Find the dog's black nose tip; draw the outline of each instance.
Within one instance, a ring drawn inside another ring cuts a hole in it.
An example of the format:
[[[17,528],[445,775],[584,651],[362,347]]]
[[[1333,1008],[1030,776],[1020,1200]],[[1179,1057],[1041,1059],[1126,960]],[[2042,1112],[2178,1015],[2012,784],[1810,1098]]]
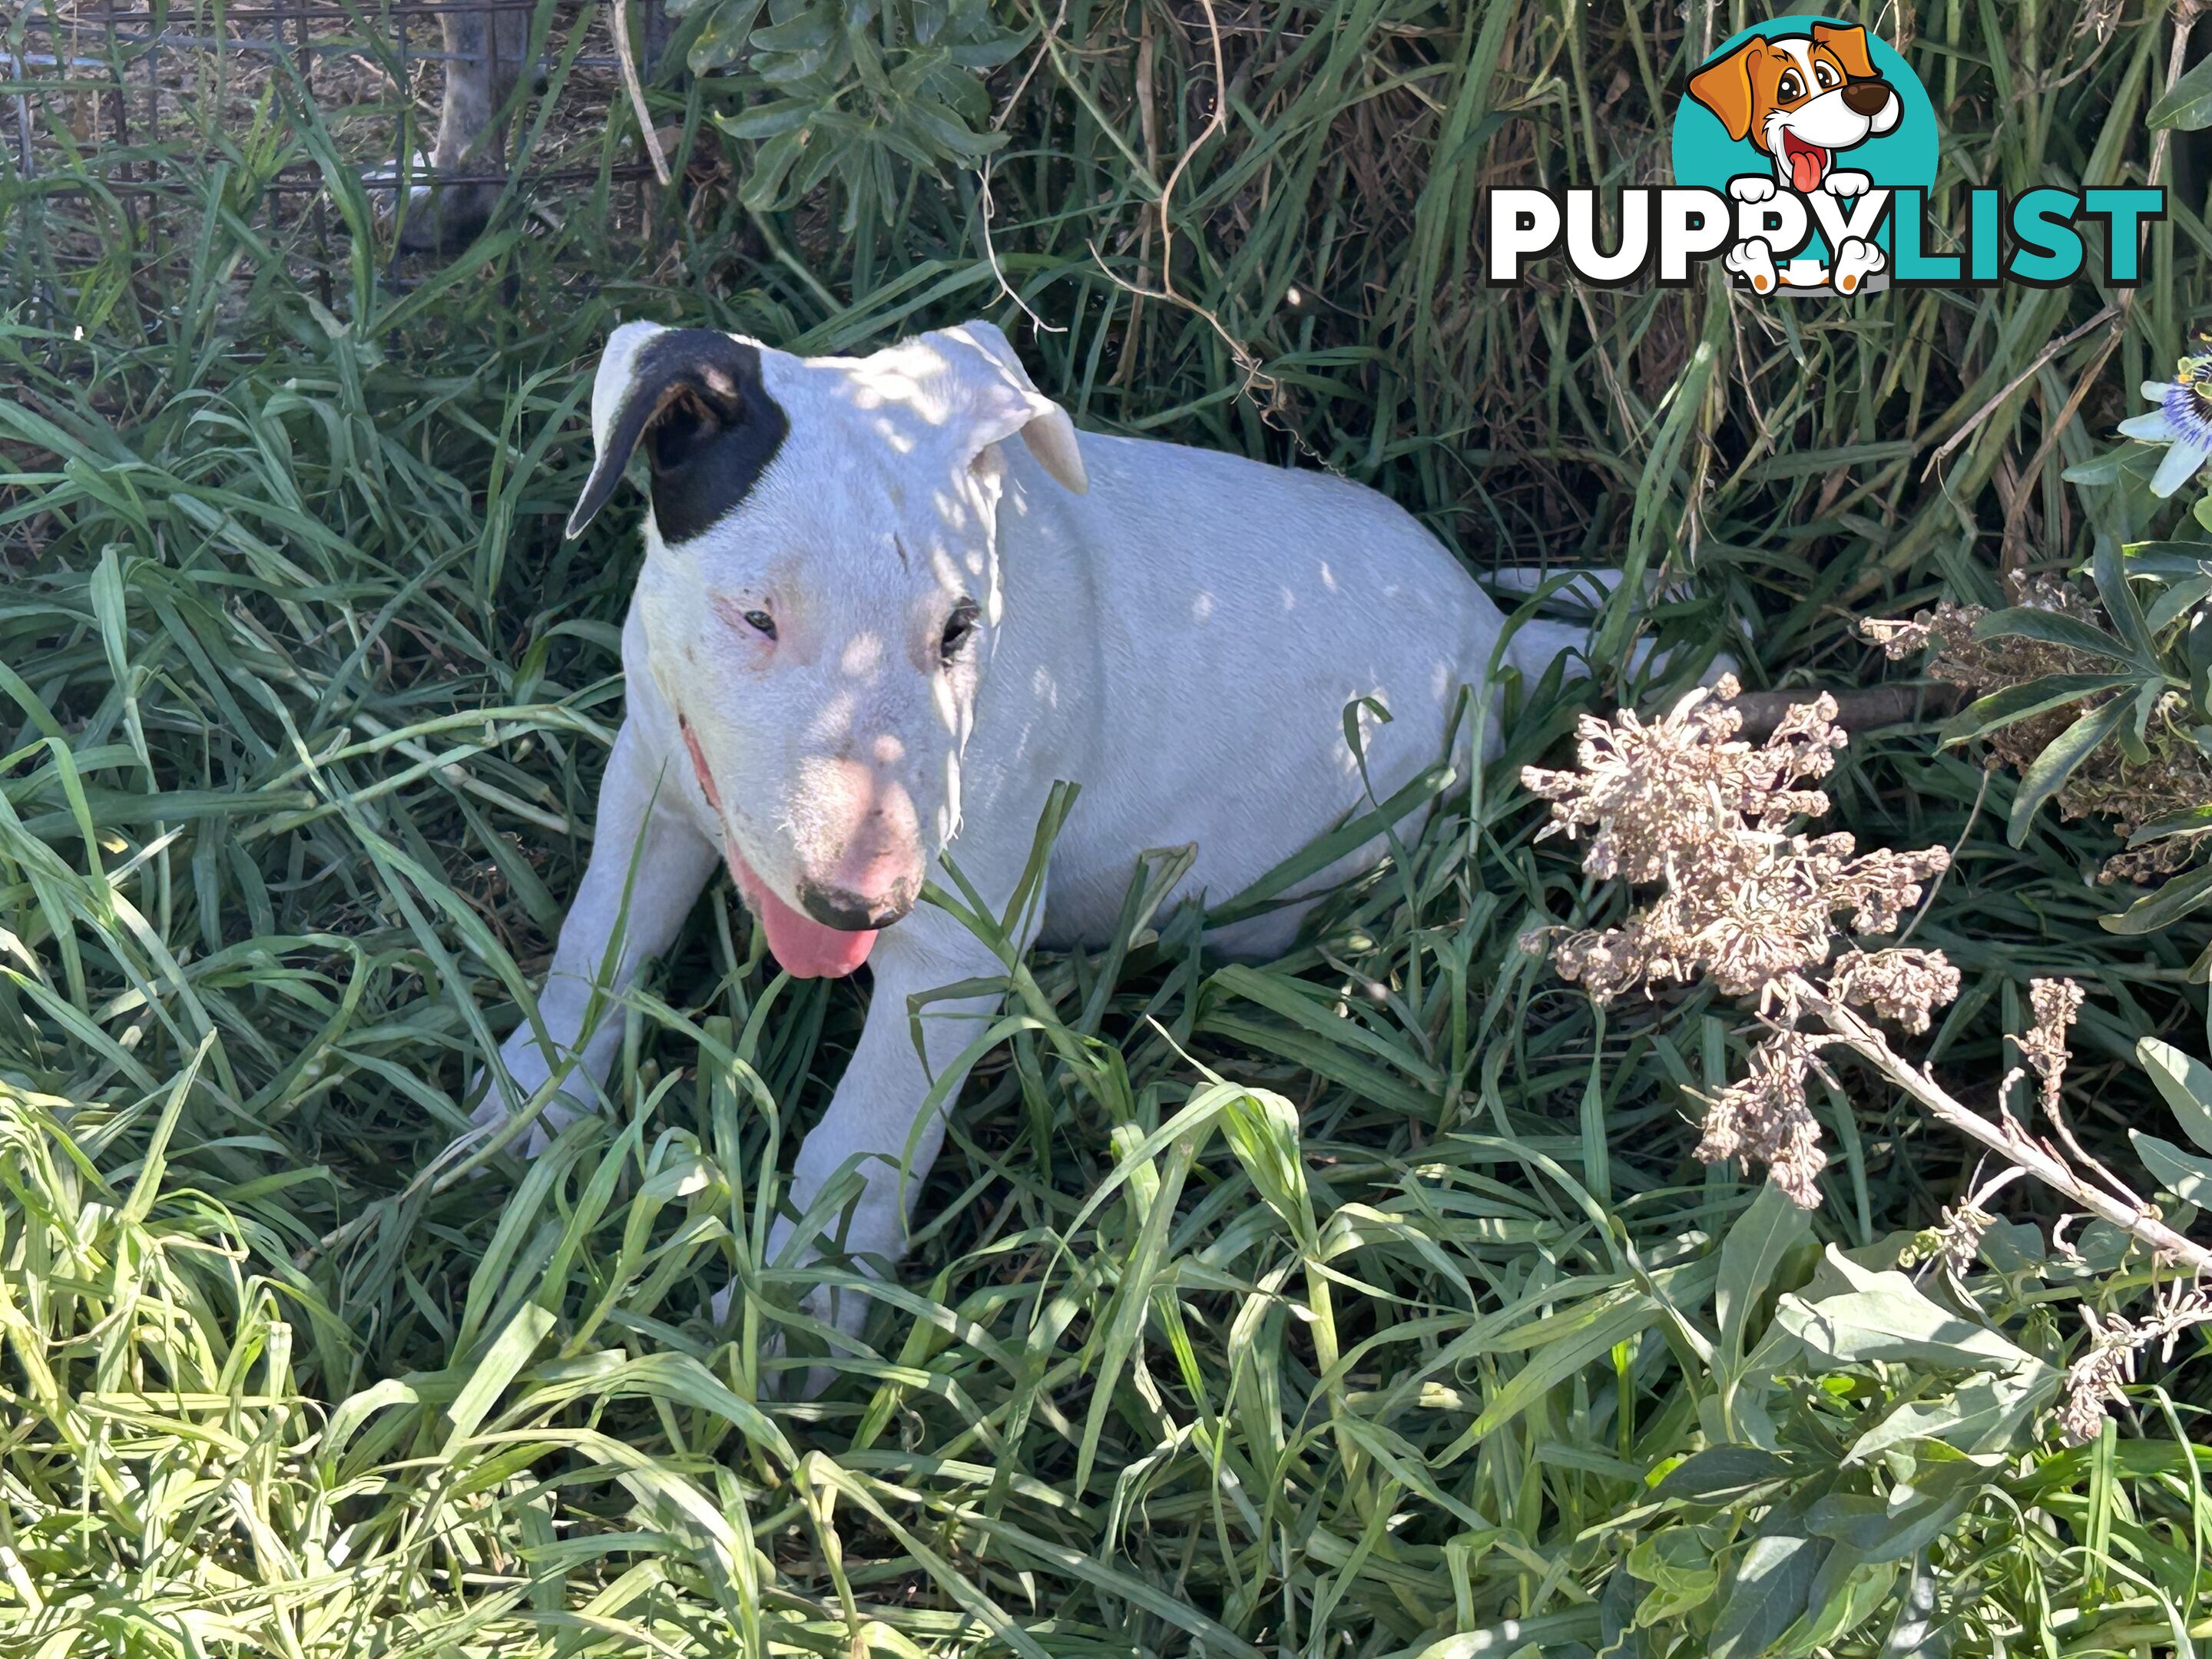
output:
[[[807,915],[825,927],[844,932],[871,932],[884,928],[902,919],[911,909],[915,898],[902,888],[882,898],[870,899],[838,889],[803,883],[799,889],[799,903]]]
[[[1844,88],[1842,96],[1846,106],[1859,115],[1870,117],[1879,112],[1887,104],[1893,94],[1888,83],[1878,78],[1852,80]]]

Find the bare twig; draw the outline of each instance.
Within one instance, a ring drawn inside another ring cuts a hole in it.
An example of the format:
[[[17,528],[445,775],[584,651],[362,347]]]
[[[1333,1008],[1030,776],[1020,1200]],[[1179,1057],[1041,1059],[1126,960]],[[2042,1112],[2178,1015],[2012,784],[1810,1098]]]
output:
[[[1854,732],[1945,716],[1954,710],[1960,699],[1958,689],[1939,683],[1840,690],[1826,693],[1835,700],[1838,723]],[[1748,741],[1761,741],[1773,732],[1789,709],[1814,703],[1825,693],[1815,689],[1744,693],[1727,703],[1741,719],[1739,735]]]
[[[611,26],[623,79],[657,179],[664,189],[672,183],[672,174],[649,115],[629,37],[627,15],[629,0],[611,0]]]
[[[1214,78],[1212,107],[1207,121],[1182,152],[1162,186],[1158,205],[1162,236],[1159,288],[1129,282],[1110,270],[1094,242],[1091,247],[1094,260],[1108,279],[1132,295],[1157,299],[1176,305],[1204,319],[1224,342],[1244,378],[1243,389],[1248,392],[1257,386],[1273,392],[1273,379],[1262,372],[1258,357],[1222,323],[1216,313],[1180,292],[1176,287],[1172,269],[1173,230],[1170,205],[1176,185],[1200,149],[1226,127],[1227,83],[1221,31],[1212,0],[1200,0],[1209,26]]]
[[[1066,326],[1048,325],[1009,283],[997,253],[991,228],[996,210],[992,182],[995,154],[985,154],[979,169],[979,213],[981,238],[989,267],[1000,291],[1029,318],[1034,328],[1044,332],[1066,333]],[[1049,52],[1049,40],[1056,35],[1066,15],[1067,0],[1062,0],[1051,24],[1044,26],[1039,50],[994,117],[989,131],[1001,132]]]
[[[2017,391],[2066,349],[2119,315],[2119,307],[2110,303],[2081,325],[2046,347],[2028,366],[2011,380],[1935,450],[1920,476],[1924,480],[1933,475],[1937,467],[1971,437],[1986,420],[2000,410]]]
[[[2212,1276],[2212,1251],[2173,1230],[2145,1206],[2133,1207],[2082,1179],[2069,1165],[2008,1120],[2002,1127],[1957,1100],[1921,1069],[1908,1063],[1893,1049],[1881,1032],[1851,1010],[1828,999],[1808,983],[1798,988],[1800,1006],[1818,1016],[1838,1041],[1942,1122],[2014,1164],[2080,1207],[2135,1237],[2158,1255],[2186,1266],[2197,1274]]]

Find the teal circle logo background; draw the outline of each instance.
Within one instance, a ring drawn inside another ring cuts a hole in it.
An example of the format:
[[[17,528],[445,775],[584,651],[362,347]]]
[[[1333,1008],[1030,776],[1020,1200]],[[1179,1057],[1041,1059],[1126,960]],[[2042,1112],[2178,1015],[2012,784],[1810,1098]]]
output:
[[[1902,109],[1897,126],[1835,156],[1835,167],[1865,172],[1877,188],[1932,187],[1938,167],[1939,129],[1932,101],[1904,56],[1869,30],[1866,40],[1872,68],[1895,90]],[[1748,173],[1774,174],[1774,160],[1747,139],[1733,141],[1720,118],[1689,95],[1686,87],[1678,101],[1671,138],[1674,181],[1679,185],[1707,188],[1725,193],[1729,179]],[[1848,21],[1814,14],[1770,20],[1734,34],[1697,67],[1701,70],[1752,39],[1808,35],[1815,22],[1850,28]],[[1887,218],[1875,240],[1887,252],[1890,239]],[[1806,252],[1821,246],[1817,231]]]

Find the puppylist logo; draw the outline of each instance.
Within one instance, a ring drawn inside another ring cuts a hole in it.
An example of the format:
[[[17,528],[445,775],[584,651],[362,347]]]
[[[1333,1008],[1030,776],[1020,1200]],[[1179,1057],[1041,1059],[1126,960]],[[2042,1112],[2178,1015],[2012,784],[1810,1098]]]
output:
[[[1964,238],[1947,247],[1926,220],[1938,160],[1939,131],[1932,102],[1902,54],[1861,27],[1826,19],[1781,18],[1737,33],[1692,74],[1674,118],[1672,187],[1622,189],[1601,246],[1600,192],[1592,189],[1495,188],[1488,192],[1482,216],[1486,281],[1493,287],[1521,283],[1529,261],[1561,254],[1575,274],[1593,283],[1686,285],[1695,265],[1718,258],[1737,287],[1756,294],[1856,295],[1890,286],[1987,287],[2002,281],[2050,288],[2078,279],[2091,269],[2082,221],[2102,222],[2100,276],[2112,287],[2138,283],[2143,227],[2164,216],[2164,191],[2148,187],[2032,188],[2008,200],[1997,188],[1971,189]]]

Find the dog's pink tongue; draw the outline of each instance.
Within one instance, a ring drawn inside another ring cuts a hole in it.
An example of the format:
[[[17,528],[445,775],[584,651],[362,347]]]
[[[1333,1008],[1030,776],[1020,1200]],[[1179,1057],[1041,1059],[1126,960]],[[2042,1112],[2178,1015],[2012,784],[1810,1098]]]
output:
[[[730,872],[766,931],[769,948],[781,966],[796,978],[840,977],[852,974],[866,960],[877,934],[872,931],[850,932],[825,927],[784,902],[752,869],[725,833],[725,854]],[[711,807],[720,812],[719,793],[700,743],[686,720],[678,722],[702,790]]]
[[[1817,189],[1820,182],[1823,151],[1816,149],[1800,149],[1793,147],[1790,149],[1789,159],[1792,172],[1793,188],[1800,194],[1808,194]]]
[[[754,872],[732,844],[726,841],[726,855],[731,872],[764,927],[771,952],[787,972],[799,978],[842,977],[855,971],[867,958],[877,934],[872,931],[846,931],[824,927],[785,902]]]

